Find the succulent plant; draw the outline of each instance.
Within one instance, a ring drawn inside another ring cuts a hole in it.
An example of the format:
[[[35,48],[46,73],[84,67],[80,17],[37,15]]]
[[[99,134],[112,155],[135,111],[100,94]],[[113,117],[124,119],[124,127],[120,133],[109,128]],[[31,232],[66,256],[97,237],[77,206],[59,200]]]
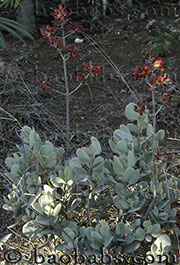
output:
[[[5,202],[4,208],[13,211],[14,216],[22,222],[23,233],[29,237],[35,238],[52,235],[52,240],[58,237],[61,243],[55,243],[55,249],[70,251],[77,248],[87,254],[99,253],[103,248],[109,251],[116,246],[124,253],[132,253],[144,245],[154,255],[169,253],[171,249],[171,240],[168,231],[172,230],[179,236],[180,232],[176,224],[176,210],[177,192],[169,193],[169,185],[176,191],[178,185],[169,175],[165,180],[160,171],[156,168],[155,173],[157,178],[156,187],[156,198],[153,193],[154,185],[152,155],[153,128],[148,119],[148,112],[140,116],[135,110],[136,104],[130,102],[125,109],[126,117],[132,122],[126,125],[120,125],[119,129],[115,130],[109,142],[113,155],[109,158],[103,157],[100,143],[95,137],[91,137],[91,146],[77,149],[75,156],[67,162],[62,162],[64,151],[63,147],[56,147],[49,141],[43,141],[33,128],[26,126],[22,128],[21,133],[22,145],[17,146],[18,151],[10,157],[6,158],[5,163],[8,169],[5,175],[12,185],[12,191],[4,198]],[[159,142],[165,138],[164,130],[159,130],[155,135],[156,147],[158,151]]]

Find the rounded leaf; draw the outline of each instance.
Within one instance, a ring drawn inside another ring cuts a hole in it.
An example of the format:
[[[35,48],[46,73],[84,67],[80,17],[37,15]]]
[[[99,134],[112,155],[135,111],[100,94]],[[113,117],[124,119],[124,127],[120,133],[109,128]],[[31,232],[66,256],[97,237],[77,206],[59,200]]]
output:
[[[128,120],[133,121],[137,120],[139,117],[139,113],[135,111],[135,109],[137,106],[136,104],[131,102],[131,103],[128,104],[125,109],[125,114]]]
[[[41,232],[43,228],[40,228],[38,224],[37,226],[37,223],[33,220],[34,221],[30,221],[28,222],[24,225],[22,230],[24,234],[31,236],[32,236],[37,233],[40,233]]]
[[[60,202],[59,205],[58,203],[54,209],[53,214],[54,218],[55,217],[58,215],[61,209],[62,205]]]
[[[113,159],[113,167],[114,173],[118,175],[122,175],[124,173],[124,169],[118,157],[116,156],[114,156]]]
[[[36,142],[36,141],[40,139],[39,135],[36,133],[34,129],[30,131],[32,132],[29,133],[29,144],[31,147],[35,146]]]
[[[25,143],[29,143],[29,133],[30,133],[32,129],[28,126],[24,126],[21,131],[21,138]]]
[[[135,238],[135,236],[133,235],[127,235],[125,238],[125,244],[128,245],[132,244],[134,242]]]
[[[64,174],[67,180],[72,180],[74,175],[73,176],[73,171],[71,167],[67,166],[66,166],[64,170]]]
[[[135,172],[134,168],[130,167],[128,167],[125,171],[124,176],[124,180],[127,181],[128,181],[132,178],[133,178]]]
[[[155,135],[156,140],[161,141],[165,138],[165,131],[162,129],[158,131]]]
[[[159,224],[153,224],[152,228],[151,235],[155,237],[161,233],[161,225]]]
[[[150,225],[145,229],[147,229],[147,233],[152,233],[153,227],[154,226]]]
[[[117,146],[118,150],[123,153],[126,153],[128,149],[127,147],[127,143],[125,141],[121,140],[119,142],[118,140]]]
[[[152,237],[149,235],[148,234],[145,238],[146,241],[150,243],[151,241],[152,243]]]
[[[148,124],[148,126],[146,130],[147,137],[148,136],[152,136],[154,134],[154,130],[152,124]]]
[[[164,221],[168,219],[168,214],[165,212],[161,212],[159,213],[159,217],[161,220],[165,220]]]
[[[49,226],[50,224],[47,218],[40,215],[36,217],[35,221],[39,224],[43,225],[44,226]]]
[[[103,239],[101,235],[96,231],[92,231],[91,233],[92,241],[98,242],[101,243],[102,239]]]
[[[89,156],[85,151],[81,149],[77,149],[76,154],[78,158],[80,163],[83,165],[89,165],[90,161],[90,157]]]
[[[17,176],[20,171],[20,165],[18,164],[14,164],[11,168],[11,173],[13,176]]]
[[[93,149],[93,154],[95,155],[99,155],[101,152],[101,146],[99,142],[95,137],[91,137],[91,147],[89,147]]]
[[[137,168],[134,172],[134,175],[130,178],[128,182],[129,182],[129,185],[135,185],[133,184],[137,183],[137,181],[138,181],[140,176],[139,171]]]
[[[138,241],[134,241],[133,243],[124,247],[124,252],[127,253],[135,252],[140,246],[142,244]]]
[[[138,133],[139,132],[139,128],[134,124],[131,123],[127,125],[128,129],[132,132]]]
[[[177,213],[177,209],[175,208],[174,208],[170,210],[170,216],[174,218],[175,218]]]
[[[151,225],[153,224],[149,221],[147,220],[143,222],[143,226],[146,228],[147,228]]]
[[[133,167],[136,163],[136,159],[132,151],[129,150],[128,155],[128,165],[129,167]]]
[[[143,229],[139,227],[140,228],[137,228],[135,232],[136,238],[137,240],[142,241],[144,240],[146,233],[144,230],[145,229]]]
[[[11,157],[7,157],[5,160],[5,163],[8,168],[11,169],[11,168],[15,163],[15,159]]]

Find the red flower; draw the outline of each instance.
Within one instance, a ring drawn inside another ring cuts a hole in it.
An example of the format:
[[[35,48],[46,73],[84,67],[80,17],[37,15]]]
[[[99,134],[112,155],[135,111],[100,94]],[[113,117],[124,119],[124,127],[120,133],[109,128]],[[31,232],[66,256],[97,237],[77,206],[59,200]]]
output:
[[[167,160],[170,160],[168,161],[172,160],[173,156],[173,154],[169,154],[171,155],[168,155]]]
[[[137,104],[140,106],[143,106],[143,101],[139,100]]]
[[[160,169],[163,167],[163,163],[159,163],[161,164],[157,165],[157,168]]]
[[[83,73],[78,72],[77,74],[73,74],[75,75],[73,76],[76,81],[81,82],[85,82],[86,80],[86,75]]]
[[[58,25],[63,22],[67,22],[68,13],[67,12],[63,7],[61,4],[58,6],[58,9],[54,9],[53,14],[54,18],[55,16],[54,24],[57,24]]]
[[[171,91],[168,91],[167,95],[170,99],[172,92]]]
[[[162,66],[163,62],[161,58],[157,60],[156,60],[154,64],[152,65],[156,68],[158,68]]]
[[[138,112],[140,115],[141,116],[143,116],[143,110],[141,109],[139,109]]]
[[[166,96],[163,95],[162,97],[162,101],[166,101],[167,100]]]
[[[134,75],[136,79],[137,80],[143,77],[142,73],[143,71],[143,67],[142,67],[138,65],[137,64],[136,72],[135,70]]]
[[[94,67],[93,71],[92,69],[93,73],[101,72],[101,70],[100,66],[95,66],[97,67]]]
[[[157,76],[155,76],[156,80],[160,83],[159,84],[164,80],[163,77],[155,75]]]
[[[137,106],[138,104],[138,109],[136,106],[134,110],[140,114],[140,116],[142,116],[144,112],[148,105],[148,103],[146,102],[144,102],[140,100],[139,102],[138,100]]]
[[[55,39],[52,35],[49,35],[49,39],[51,43],[54,43]]]
[[[95,75],[97,72],[101,72],[101,70],[100,66],[95,66],[95,68],[92,64],[92,61],[90,61],[89,65],[85,62],[84,61],[83,65],[85,68],[84,67],[83,72],[93,72]]]
[[[60,4],[58,7],[59,11],[62,12],[63,10],[63,6]]]
[[[140,66],[138,65],[135,72],[134,73],[135,78],[138,79],[143,78],[151,74],[151,71],[152,65],[150,64],[145,66]]]
[[[60,20],[61,19],[63,18],[62,14],[59,14],[58,12],[57,16]]]
[[[53,88],[53,87],[49,81],[50,79],[48,75],[46,74],[45,76],[40,79],[40,81],[36,81],[35,83],[36,85],[40,85],[44,91],[45,90],[49,87],[52,88]]]
[[[148,65],[143,67],[144,72],[143,74],[145,77],[148,73],[149,74],[150,71],[149,70],[151,69],[152,65],[150,64]]]
[[[156,75],[155,78],[157,81],[156,82],[158,86],[166,87],[165,86],[167,87],[172,84],[169,78],[167,78],[167,74],[166,73],[162,76],[160,76]]]
[[[56,39],[56,46],[59,47],[63,47],[63,43],[62,39],[58,39],[57,41]]]
[[[48,26],[47,24],[46,28],[48,31],[52,31],[52,29],[49,24]]]
[[[41,85],[41,82],[40,81],[36,81],[35,84],[37,85]]]
[[[46,27],[46,31],[45,29],[41,29],[40,31],[43,37],[43,39],[49,39],[50,43],[53,44],[54,44],[55,40],[55,37],[53,35],[55,34],[54,30],[55,28],[54,27],[50,27],[50,25],[47,25]]]
[[[154,83],[155,80],[154,79],[152,76],[148,76],[150,77],[148,78],[151,83]]]
[[[72,46],[65,46],[62,51],[63,54],[65,54],[69,53],[72,58],[78,58],[79,54],[80,51],[75,48],[74,45],[70,45]]]

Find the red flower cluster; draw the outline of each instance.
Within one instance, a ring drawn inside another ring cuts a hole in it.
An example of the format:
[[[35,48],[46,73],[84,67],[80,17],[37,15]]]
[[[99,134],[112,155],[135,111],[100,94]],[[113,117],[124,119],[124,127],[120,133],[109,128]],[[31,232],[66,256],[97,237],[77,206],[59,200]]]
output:
[[[148,102],[144,102],[140,100],[139,102],[138,100],[137,106],[138,104],[138,109],[136,106],[135,111],[137,112],[141,115],[139,116],[142,116],[144,111],[148,106]]]
[[[77,72],[77,73],[73,75],[73,78],[78,82],[85,82],[86,80],[86,75],[83,73]]]
[[[83,64],[84,67],[83,72],[90,73],[88,72],[92,72],[95,76],[98,76],[98,73],[102,71],[101,70],[100,66],[94,66],[92,65],[92,61],[90,61],[89,66],[85,61]]]
[[[163,167],[163,163],[159,163],[157,166],[158,169],[161,169]]]
[[[162,69],[165,69],[160,67],[162,67],[163,63],[162,59],[160,58],[156,60],[153,65],[155,68],[161,68],[161,69],[162,73],[164,70]]]
[[[65,23],[69,22],[68,21],[68,14],[66,10],[65,10],[61,4],[58,6],[58,9],[54,9],[52,16],[53,14],[54,18],[54,24],[59,26],[60,24],[64,22]]]
[[[46,74],[45,76],[40,79],[40,81],[36,81],[35,83],[36,85],[40,85],[44,91],[48,88],[48,87],[53,88],[53,87],[49,81],[50,79],[48,75]]]
[[[163,77],[157,75],[156,74],[154,79],[153,76],[154,78],[153,74],[157,68],[160,72],[164,72],[166,70],[162,67],[163,63],[163,62],[161,58],[158,59],[154,61],[156,62],[152,63],[152,62],[145,66],[140,66],[138,65],[135,72],[134,71],[134,75],[136,79],[136,80],[147,77],[149,81],[149,82],[154,83],[156,80],[161,82],[159,83],[161,84],[156,83],[159,85],[162,85],[162,81],[166,80],[167,78],[167,74],[163,75],[165,76]]]
[[[43,37],[43,39],[48,39],[51,46],[58,50],[58,51],[63,58],[64,56],[63,61],[64,60],[71,58],[78,58],[79,56],[79,50],[75,48],[74,44],[70,45],[65,45],[66,36],[67,38],[72,33],[78,30],[82,31],[82,27],[77,24],[71,25],[70,25],[67,11],[64,9],[62,5],[59,5],[57,9],[54,10],[52,15],[54,16],[53,26],[47,25],[45,29],[41,29],[40,31]],[[91,61],[89,64],[88,64],[84,62],[83,65],[84,66],[83,73],[77,72],[74,76],[75,80],[79,82],[85,82],[90,73],[97,77],[99,72],[101,72],[101,70],[100,66],[93,66]],[[41,85],[44,91],[47,87],[52,87],[52,86],[49,82],[49,78],[47,75],[39,81],[36,82],[37,85]],[[68,56],[66,58],[65,55],[66,55]]]
[[[166,87],[168,88],[171,84],[172,86],[172,83],[169,78],[168,78],[166,73],[162,76],[155,75],[154,80],[151,75],[149,78],[149,81],[152,83],[156,83],[154,84],[160,87]],[[148,88],[148,91],[151,91],[155,89],[154,85],[153,87]]]
[[[157,166],[158,169],[161,169],[162,168],[164,163],[171,161],[173,158],[173,154],[171,154],[165,157],[165,154],[158,152],[159,153],[155,153],[157,154],[155,155],[158,160],[160,160],[160,162]]]
[[[150,75],[152,72],[151,67],[152,69],[152,65],[151,64],[147,66],[141,66],[137,65],[136,72],[135,70],[134,75],[136,79],[137,80],[143,78]]]
[[[173,92],[169,91],[166,93],[162,93],[162,101],[167,101],[171,99],[171,95],[172,93]]]
[[[64,54],[68,54],[69,53],[71,58],[78,58],[79,57],[79,53],[80,51],[78,49],[77,50],[73,44],[71,46],[67,46],[63,47],[62,53]]]
[[[59,30],[57,27],[51,27],[49,24],[48,26],[47,24],[46,29],[41,29],[40,31],[43,37],[43,39],[48,39],[51,44],[54,44],[55,42],[55,35],[54,37],[55,33]]]
[[[173,154],[169,154],[171,155],[168,155],[167,160],[170,161],[173,159]]]
[[[95,77],[98,77],[98,73],[102,72],[101,71],[101,70],[100,66],[94,66],[93,67],[92,62],[91,60],[89,64],[85,62],[83,64],[84,68],[83,71],[84,73],[79,72],[75,74],[73,75],[75,76],[73,76],[75,80],[80,82],[84,82],[86,81],[86,77],[87,77],[85,73],[90,74],[88,73],[92,73]]]
[[[69,53],[71,58],[77,58],[79,55],[79,50],[75,49],[74,45],[68,46],[64,46],[63,40],[63,36],[60,36],[60,34],[62,30],[69,20],[66,18],[68,18],[68,14],[66,10],[64,9],[62,5],[59,5],[58,8],[53,11],[54,20],[53,22],[54,26],[47,25],[45,29],[41,29],[40,31],[43,37],[43,39],[48,39],[50,44],[50,47],[53,47],[52,46],[57,49],[60,48],[63,54]],[[70,28],[67,28],[65,29],[71,32],[72,31],[82,30],[82,27],[77,24],[73,24],[75,25],[71,25]]]
[[[171,86],[172,84],[171,80],[168,77],[166,73],[164,73],[165,69],[163,66],[162,68],[163,62],[161,58],[157,58],[157,56],[153,55],[152,54],[149,60],[148,59],[148,64],[145,66],[140,66],[138,65],[135,72],[134,73],[136,80],[143,78],[146,78],[147,83],[149,84],[149,83],[153,85],[146,90],[151,91],[152,91],[159,87],[167,88]],[[167,95],[162,94],[162,101],[165,101],[171,97],[171,93],[172,92],[168,91]]]

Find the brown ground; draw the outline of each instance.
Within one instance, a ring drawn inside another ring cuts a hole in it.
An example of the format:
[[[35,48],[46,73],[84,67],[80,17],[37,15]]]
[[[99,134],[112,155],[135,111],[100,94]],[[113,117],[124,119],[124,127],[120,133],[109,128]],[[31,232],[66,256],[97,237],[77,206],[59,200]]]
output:
[[[97,80],[92,78],[72,96],[70,105],[71,115],[70,125],[71,129],[71,154],[77,147],[87,145],[92,134],[101,141],[105,153],[108,148],[107,142],[112,133],[121,123],[125,123],[124,110],[127,103],[136,100],[125,84],[110,64],[109,56],[126,81],[140,99],[148,96],[145,83],[134,80],[133,73],[137,64],[142,64],[142,58],[145,53],[145,48],[149,41],[168,31],[172,27],[180,31],[180,6],[174,4],[178,17],[172,11],[169,15],[162,13],[158,5],[154,7],[158,14],[152,15],[149,9],[144,19],[143,14],[145,10],[139,11],[131,9],[114,10],[104,21],[91,23],[91,28],[85,28],[85,32],[94,40],[95,46],[86,39],[78,47],[80,51],[80,59],[69,61],[69,76],[72,87],[76,87],[72,77],[77,68],[81,69],[82,63],[91,61],[101,66],[102,72]],[[62,92],[64,86],[62,64],[54,50],[48,48],[48,43],[37,37],[34,42],[27,40],[27,46],[24,46],[16,39],[7,34],[6,38],[9,50],[8,54],[1,51],[0,70],[0,78],[1,90],[0,97],[1,107],[16,118],[23,125],[34,126],[38,133],[59,145],[65,145],[65,98],[49,87],[45,92],[35,85],[35,81],[39,79],[42,74],[49,74],[54,88]],[[166,144],[161,147],[176,155],[176,165],[174,165],[174,174],[179,177],[180,159],[180,132],[179,128],[180,114],[179,110],[180,102],[180,91],[179,87],[180,81],[180,51],[179,46],[180,32],[178,37],[173,39],[168,51],[161,49],[162,57],[166,64],[171,78],[176,86],[175,99],[167,105],[159,116],[158,127],[166,130],[167,138]],[[13,151],[18,140],[19,127],[16,121],[5,112],[1,110],[1,140],[1,149],[0,156],[3,171],[4,158]],[[0,217],[0,226],[1,236],[8,232],[7,225],[12,224],[11,215],[1,208]],[[2,195],[6,193],[8,185],[2,178],[0,190]],[[106,54],[106,59],[99,51],[99,45]],[[85,37],[80,34],[73,37],[72,41],[77,37]],[[148,26],[153,19],[155,20],[152,26]],[[1,197],[0,206],[4,203]],[[165,39],[164,34],[161,40]]]

